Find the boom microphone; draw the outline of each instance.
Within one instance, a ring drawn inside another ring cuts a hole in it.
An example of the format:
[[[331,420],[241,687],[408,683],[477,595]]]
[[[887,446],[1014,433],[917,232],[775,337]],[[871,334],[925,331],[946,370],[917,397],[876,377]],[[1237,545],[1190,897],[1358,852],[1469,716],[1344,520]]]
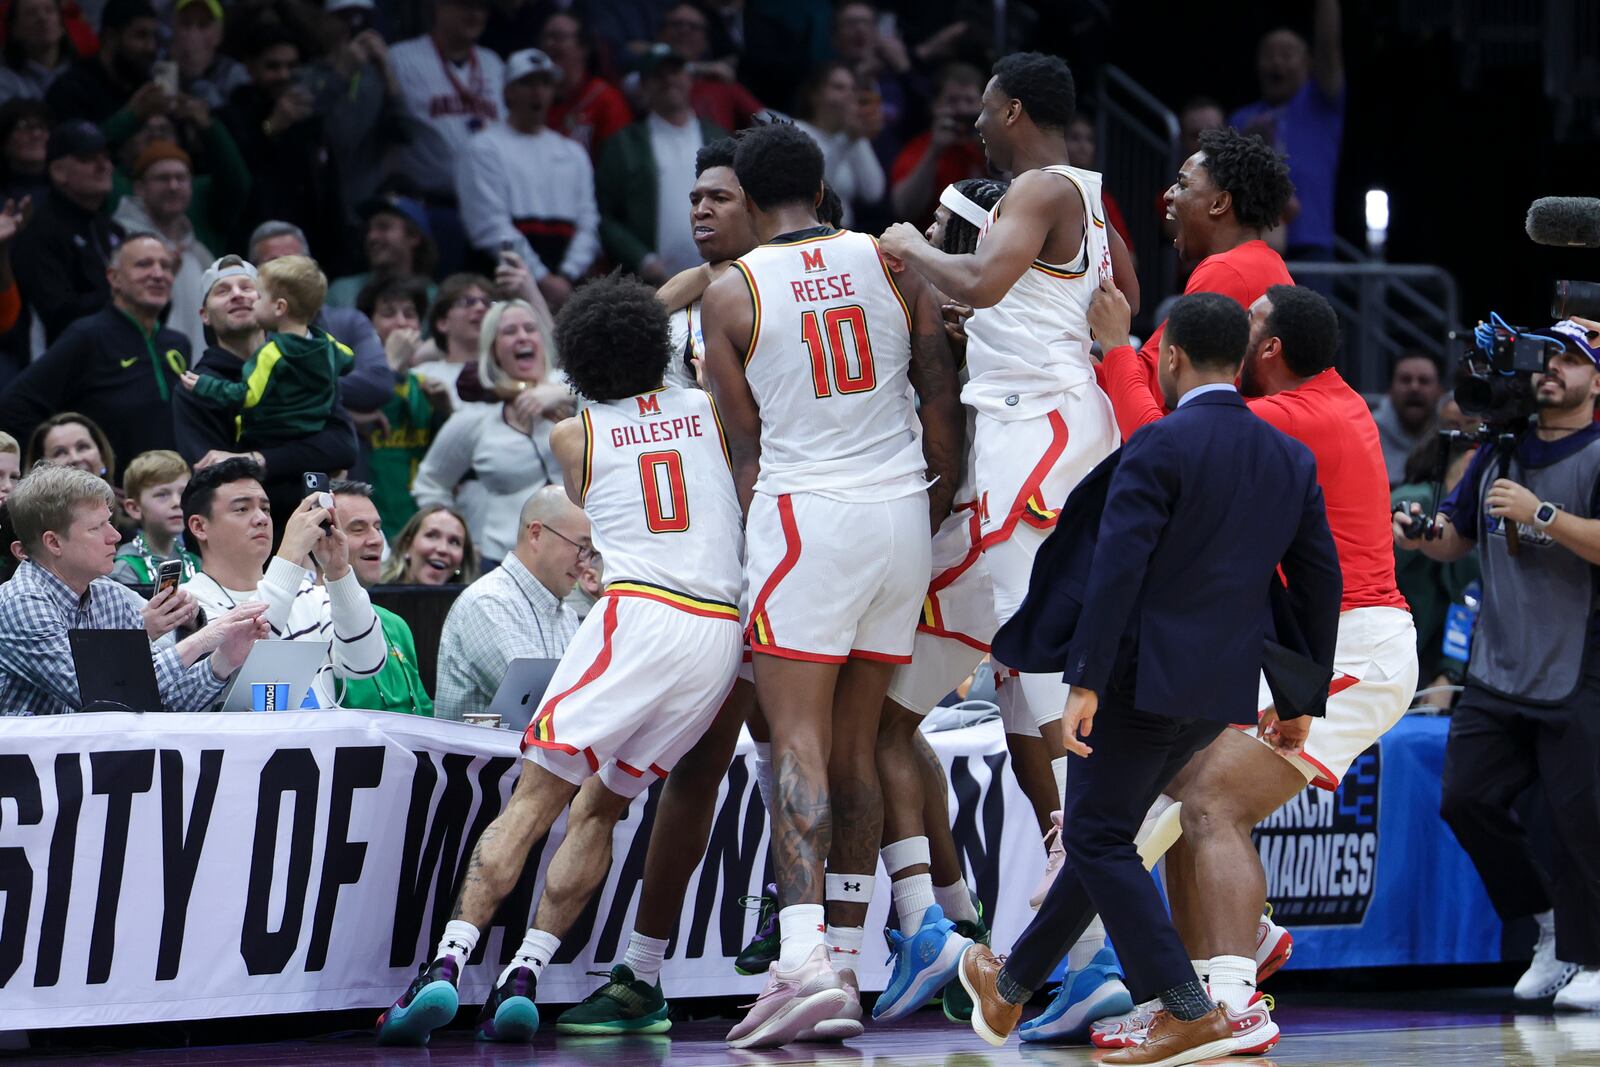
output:
[[[1545,197],[1534,201],[1529,208],[1526,220],[1526,232],[1535,243],[1563,247],[1600,248],[1600,199],[1583,197]]]

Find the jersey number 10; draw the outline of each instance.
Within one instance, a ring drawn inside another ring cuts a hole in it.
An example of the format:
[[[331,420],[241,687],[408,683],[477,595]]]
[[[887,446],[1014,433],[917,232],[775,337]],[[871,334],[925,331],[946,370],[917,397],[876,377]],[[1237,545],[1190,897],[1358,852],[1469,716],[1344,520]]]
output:
[[[815,396],[823,399],[836,392],[841,395],[869,392],[875,388],[876,379],[864,308],[858,305],[829,308],[820,315],[813,309],[802,314],[802,339],[810,356]],[[856,366],[853,373],[850,358],[852,348]],[[844,339],[847,328],[851,336],[848,347]]]
[[[682,532],[689,530],[689,513],[681,454],[674,450],[641,453],[638,463],[648,531],[658,534]]]

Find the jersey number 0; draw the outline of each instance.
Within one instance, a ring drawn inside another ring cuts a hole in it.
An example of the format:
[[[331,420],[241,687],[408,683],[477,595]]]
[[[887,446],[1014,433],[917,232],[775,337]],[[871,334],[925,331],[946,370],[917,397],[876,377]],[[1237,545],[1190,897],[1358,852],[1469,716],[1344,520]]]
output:
[[[641,453],[638,462],[648,531],[658,534],[682,532],[689,530],[689,513],[681,453],[674,450]]]
[[[810,357],[815,396],[824,399],[836,392],[841,395],[868,392],[875,388],[876,380],[870,341],[868,334],[865,309],[859,305],[829,308],[820,315],[814,310],[802,314],[802,339]],[[845,339],[847,329],[850,335],[848,345]],[[855,365],[852,370],[852,353]]]

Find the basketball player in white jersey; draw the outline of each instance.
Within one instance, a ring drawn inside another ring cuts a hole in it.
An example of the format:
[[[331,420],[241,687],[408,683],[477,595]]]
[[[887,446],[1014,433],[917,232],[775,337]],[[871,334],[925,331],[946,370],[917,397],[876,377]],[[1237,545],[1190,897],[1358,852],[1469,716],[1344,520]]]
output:
[[[824,945],[824,860],[840,926],[859,940],[877,863],[883,812],[874,754],[879,717],[893,666],[910,660],[915,628],[931,569],[930,532],[947,514],[956,487],[963,432],[952,364],[938,306],[919,278],[898,289],[872,238],[817,223],[824,160],[815,142],[791,125],[748,130],[739,143],[734,166],[763,244],[710,285],[704,299],[707,374],[725,418],[740,497],[747,509],[746,616],[759,701],[773,733],[774,784],[772,854],[780,898],[780,950],[765,991],[728,1039],[737,1047],[781,1045],[845,1010],[850,999]]]
[[[742,651],[739,616],[741,513],[715,408],[706,392],[661,386],[669,351],[665,311],[643,283],[614,276],[588,283],[571,297],[556,324],[561,366],[573,388],[593,402],[578,417],[558,424],[551,436],[569,497],[586,508],[609,578],[605,593],[574,637],[522,742],[526,765],[508,804],[476,843],[455,908],[434,959],[378,1022],[380,1042],[418,1044],[454,1017],[458,1004],[456,981],[497,908],[518,880],[529,851],[571,801],[566,835],[552,859],[532,926],[477,1019],[479,1038],[525,1042],[537,1029],[536,980],[610,867],[612,827],[634,797],[668,772],[705,729],[732,688]]]
[[[1034,556],[1057,519],[1057,509],[1080,480],[1121,442],[1110,402],[1096,382],[1086,311],[1101,279],[1111,277],[1136,309],[1139,290],[1127,249],[1105,222],[1099,175],[1069,166],[1064,132],[1076,106],[1073,76],[1063,60],[1036,52],[1005,56],[995,65],[976,126],[992,166],[1015,174],[1009,190],[990,213],[973,256],[953,256],[930,247],[912,225],[892,226],[882,237],[883,253],[924,276],[935,288],[975,309],[968,325],[967,382],[961,398],[976,410],[973,452],[982,546],[993,586],[996,622],[1008,621],[1026,594]],[[1043,736],[1055,771],[1057,806],[1065,784],[1066,757],[1059,726],[1070,689],[1055,675],[1012,676],[996,663],[1003,680],[998,691],[1008,733],[1036,730]],[[1089,966],[1104,945],[1097,926],[1068,954],[1074,969]],[[1054,855],[1047,876],[1060,866]]]

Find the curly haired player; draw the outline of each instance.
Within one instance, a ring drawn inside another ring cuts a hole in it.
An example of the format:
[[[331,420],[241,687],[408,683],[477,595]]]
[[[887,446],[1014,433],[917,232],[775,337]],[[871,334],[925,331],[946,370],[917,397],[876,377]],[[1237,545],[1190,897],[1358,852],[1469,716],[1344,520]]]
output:
[[[557,341],[563,370],[574,389],[594,403],[550,435],[570,499],[585,508],[610,579],[600,602],[575,634],[522,741],[526,765],[507,807],[480,836],[438,951],[401,998],[378,1020],[379,1041],[388,1044],[420,1044],[455,1015],[458,1005],[457,981],[485,926],[519,878],[529,851],[571,802],[565,838],[552,859],[532,926],[480,1012],[476,1031],[484,1040],[525,1041],[538,1029],[537,978],[609,869],[613,826],[635,796],[666,774],[703,733],[732,687],[742,653],[739,617],[741,516],[720,423],[708,393],[661,385],[670,355],[666,311],[644,284],[614,275],[578,288],[557,319]]]

